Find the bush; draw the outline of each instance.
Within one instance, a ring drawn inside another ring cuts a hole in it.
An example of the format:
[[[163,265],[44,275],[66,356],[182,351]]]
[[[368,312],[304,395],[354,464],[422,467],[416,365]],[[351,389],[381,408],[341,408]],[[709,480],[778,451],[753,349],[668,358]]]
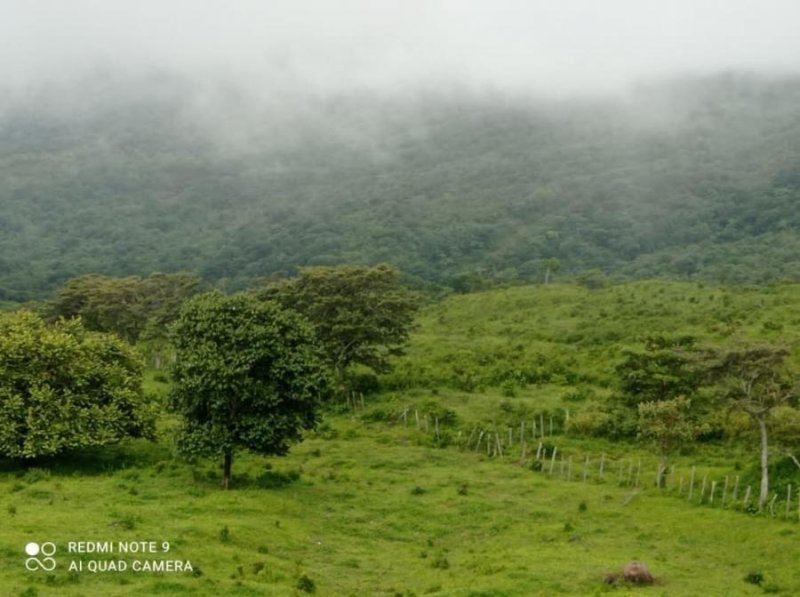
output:
[[[594,390],[587,386],[578,386],[562,396],[562,400],[569,402],[582,402],[594,398],[595,394]]]
[[[566,425],[566,432],[574,435],[600,437],[608,434],[611,421],[611,417],[608,413],[594,410],[577,413],[570,418]]]
[[[305,574],[302,574],[298,579],[296,584],[296,588],[301,591],[308,593],[314,593],[316,590],[316,586],[315,581]]]
[[[112,335],[86,331],[79,320],[60,321],[50,326],[33,312],[19,311],[0,315],[0,455],[12,458],[33,458],[56,455],[68,450],[108,445],[130,437],[154,438],[156,405],[144,395],[141,384],[142,364],[132,348],[123,341]]]

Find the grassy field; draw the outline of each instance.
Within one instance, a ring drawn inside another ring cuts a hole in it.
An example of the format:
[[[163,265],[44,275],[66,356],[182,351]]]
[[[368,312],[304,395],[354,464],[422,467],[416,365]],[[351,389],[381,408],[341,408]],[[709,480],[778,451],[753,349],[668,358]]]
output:
[[[604,481],[594,471],[585,482],[564,479],[560,474],[533,469],[536,440],[530,439],[524,459],[518,437],[500,458],[463,446],[475,428],[504,431],[541,412],[581,411],[593,402],[570,399],[577,386],[590,387],[598,398],[610,393],[610,368],[623,346],[635,344],[637,335],[654,329],[693,332],[710,341],[740,336],[795,342],[794,324],[799,317],[796,287],[733,291],[664,283],[646,283],[593,291],[573,287],[519,288],[453,298],[427,308],[408,354],[384,383],[388,388],[356,410],[331,409],[320,428],[283,459],[242,455],[234,462],[234,489],[222,492],[220,462],[187,463],[174,457],[170,436],[173,419],[163,418],[159,442],[132,441],[105,451],[40,462],[26,470],[7,462],[0,469],[0,514],[6,520],[0,539],[0,594],[9,596],[222,595],[404,595],[500,596],[624,594],[673,595],[800,595],[800,577],[795,573],[799,528],[795,509],[791,518],[749,515],[737,508],[701,505],[676,494],[677,479],[694,463],[709,480],[748,473],[756,458],[746,441],[711,443],[680,455],[668,491],[653,488],[654,456],[638,445],[557,434],[543,442],[575,460],[575,479],[585,456],[609,458]],[[194,572],[68,572],[69,561],[116,560],[119,555],[66,554],[67,541],[143,541],[170,542],[170,553],[121,558],[190,560]],[[603,579],[632,559],[644,560],[658,580],[653,587],[608,586]],[[25,570],[25,544],[48,541],[58,544],[58,567],[52,572]],[[501,373],[532,364],[551,371],[546,384],[508,383]],[[643,461],[640,488],[618,484],[616,462]],[[163,393],[165,386],[149,375],[149,390]],[[438,438],[434,426],[434,415],[442,417]]]

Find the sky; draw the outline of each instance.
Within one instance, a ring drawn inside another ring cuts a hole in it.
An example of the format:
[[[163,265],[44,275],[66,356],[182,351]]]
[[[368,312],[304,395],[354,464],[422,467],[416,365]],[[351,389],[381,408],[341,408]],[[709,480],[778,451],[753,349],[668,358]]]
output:
[[[320,94],[358,89],[397,93],[412,87],[456,84],[496,90],[562,94],[615,90],[640,80],[737,70],[785,74],[800,70],[799,0],[550,0],[546,1],[472,0],[278,0],[0,0],[0,81],[7,87],[25,87],[45,81],[69,80],[100,69],[122,74],[161,71],[193,77],[222,78],[268,89],[280,87]]]

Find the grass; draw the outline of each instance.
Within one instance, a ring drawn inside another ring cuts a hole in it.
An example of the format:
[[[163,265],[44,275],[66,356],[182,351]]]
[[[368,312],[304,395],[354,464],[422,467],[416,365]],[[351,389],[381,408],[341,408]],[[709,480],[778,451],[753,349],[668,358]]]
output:
[[[519,441],[500,458],[462,446],[475,427],[503,434],[542,413],[578,412],[613,392],[613,365],[621,350],[649,331],[664,330],[696,334],[705,341],[719,342],[739,336],[795,344],[800,310],[795,286],[732,290],[653,281],[593,291],[575,287],[515,288],[452,298],[426,308],[408,354],[384,380],[384,393],[366,398],[366,408],[353,412],[332,408],[320,429],[281,459],[242,454],[234,461],[234,490],[222,491],[220,461],[185,463],[174,456],[169,432],[177,421],[163,417],[158,442],[131,441],[109,449],[36,462],[26,469],[12,462],[0,463],[0,515],[6,518],[0,541],[0,585],[3,595],[78,596],[193,595],[474,596],[636,594],[681,596],[718,595],[800,594],[795,558],[800,524],[782,517],[755,516],[730,508],[709,507],[676,495],[676,480],[698,464],[697,491],[702,474],[718,481],[740,475],[749,482],[755,453],[745,441],[702,444],[675,458],[676,471],[666,492],[651,487],[656,458],[638,445],[563,434],[545,440],[575,462],[575,478],[586,455],[607,457],[606,480],[568,481],[557,474],[531,470],[529,459],[538,441],[530,441],[527,460],[521,458]],[[169,541],[169,558],[191,561],[195,573],[67,572],[68,561],[117,557],[64,554],[67,541]],[[646,561],[657,580],[654,587],[608,586],[603,580],[633,558]],[[30,541],[58,543],[60,565],[53,573],[25,571],[23,547]],[[644,462],[639,490],[616,482],[618,460]],[[539,384],[514,381],[507,373],[528,367],[550,372]],[[168,386],[159,375],[147,372],[146,390],[163,397]],[[574,392],[590,387],[590,398],[575,400]],[[440,418],[440,438],[435,437],[434,417]]]
[[[0,512],[8,514],[0,544],[0,582],[8,595],[21,595],[31,587],[40,595],[303,595],[310,585],[319,595],[509,595],[594,594],[613,590],[602,582],[605,574],[619,570],[629,559],[644,559],[659,580],[656,588],[613,588],[614,593],[642,592],[671,595],[760,594],[764,588],[743,581],[746,575],[757,570],[768,584],[788,595],[800,593],[800,581],[794,573],[798,523],[697,506],[646,487],[636,494],[614,482],[568,482],[519,466],[516,458],[494,459],[474,452],[432,447],[430,436],[411,425],[366,422],[359,416],[341,415],[282,459],[243,456],[235,462],[235,490],[220,490],[218,462],[191,465],[172,460],[168,445],[135,441],[97,456],[94,474],[80,474],[67,462],[30,472],[6,471],[0,483]],[[62,546],[69,540],[169,540],[172,557],[189,560],[203,575],[126,573],[68,574],[63,566],[51,575],[24,571],[22,548],[27,542],[47,540]],[[427,397],[402,395],[413,406]],[[390,408],[392,398],[372,408]]]

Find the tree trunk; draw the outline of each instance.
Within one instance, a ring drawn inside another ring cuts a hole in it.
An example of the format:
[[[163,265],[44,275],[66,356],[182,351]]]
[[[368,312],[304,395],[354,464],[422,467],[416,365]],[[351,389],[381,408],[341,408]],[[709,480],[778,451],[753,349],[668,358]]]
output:
[[[768,499],[769,489],[768,466],[768,440],[765,416],[762,416],[757,419],[759,427],[761,440],[761,481],[759,501],[759,509],[763,508],[764,505]]]
[[[227,490],[230,486],[232,463],[232,452],[227,450],[224,454],[223,479],[223,488]]]
[[[549,284],[550,274],[551,276],[551,271],[549,266],[547,266],[544,278],[544,283],[545,285]]]

